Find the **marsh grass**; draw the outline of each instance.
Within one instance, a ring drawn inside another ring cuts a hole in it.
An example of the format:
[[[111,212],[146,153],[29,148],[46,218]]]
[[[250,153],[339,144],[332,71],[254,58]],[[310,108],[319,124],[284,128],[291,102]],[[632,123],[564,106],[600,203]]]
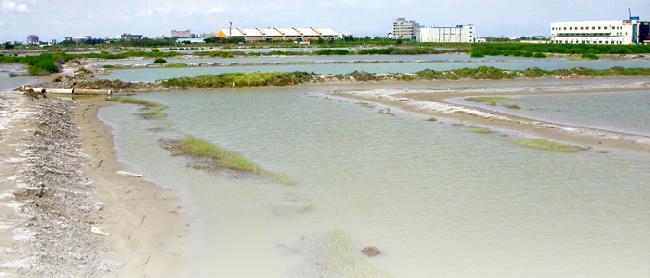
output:
[[[470,126],[469,129],[472,132],[479,134],[483,134],[485,135],[492,134],[496,133],[494,131],[488,128],[472,126]]]
[[[514,104],[508,104],[506,105],[502,105],[505,107],[509,109],[515,110],[519,110],[522,108],[518,105]]]
[[[140,105],[145,107],[145,111],[142,114],[143,117],[148,120],[161,119],[166,117],[166,113],[164,112],[168,107],[165,105],[156,102],[136,99],[130,98],[119,98],[114,101],[122,103]]]
[[[495,104],[493,105],[505,103],[512,101],[512,99],[505,97],[473,97],[471,98],[466,98],[467,101],[482,103]]]
[[[313,205],[309,203],[299,203],[296,209],[297,213],[302,214],[306,213],[312,210],[313,209]]]
[[[340,230],[335,230],[328,233],[325,243],[325,247],[322,265],[327,273],[338,274],[333,276],[350,277],[358,277],[362,278],[369,277],[391,277],[388,273],[374,265],[373,262],[354,249],[351,239]]]
[[[274,173],[259,166],[245,158],[242,154],[219,147],[204,140],[193,136],[187,136],[173,143],[171,150],[174,155],[182,155],[189,156],[194,158],[207,159],[214,162],[216,167],[223,168],[235,171],[249,173],[259,175],[265,175],[273,177],[279,183],[286,185],[295,185],[295,182],[289,177],[285,175]]]
[[[579,146],[550,141],[545,139],[520,138],[516,138],[511,140],[518,145],[534,149],[549,151],[557,152],[574,153],[586,150],[586,148]]]

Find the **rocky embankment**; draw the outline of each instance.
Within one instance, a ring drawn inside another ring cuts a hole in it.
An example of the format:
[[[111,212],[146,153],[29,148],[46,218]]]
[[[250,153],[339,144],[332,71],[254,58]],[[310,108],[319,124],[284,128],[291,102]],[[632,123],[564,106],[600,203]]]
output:
[[[22,130],[16,130],[7,138],[21,143],[15,144],[16,148],[0,148],[5,163],[11,163],[13,168],[5,168],[0,179],[10,179],[16,181],[14,189],[2,187],[3,194],[11,197],[18,221],[14,222],[13,233],[13,242],[2,242],[3,245],[11,245],[11,255],[3,258],[5,262],[0,265],[0,274],[13,274],[19,277],[92,277],[103,276],[116,267],[102,261],[100,253],[108,247],[101,228],[96,226],[101,219],[102,204],[97,200],[93,185],[82,171],[87,155],[82,152],[80,131],[74,122],[75,103],[51,99],[33,99],[18,95],[6,96],[13,93],[3,93],[5,98],[10,97],[20,104],[23,110],[14,112],[26,114],[22,121]],[[4,157],[20,149],[20,157]],[[7,132],[0,135],[7,137]]]

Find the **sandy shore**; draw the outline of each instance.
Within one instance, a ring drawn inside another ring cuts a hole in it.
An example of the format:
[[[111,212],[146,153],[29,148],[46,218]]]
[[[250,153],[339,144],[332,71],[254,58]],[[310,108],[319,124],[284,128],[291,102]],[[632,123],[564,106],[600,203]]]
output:
[[[111,130],[97,119],[97,112],[101,106],[109,104],[101,99],[75,102],[52,99],[35,100],[14,92],[2,92],[0,99],[0,277],[180,277],[188,247],[190,228],[186,211],[178,194],[147,182],[142,178],[116,174],[124,168],[115,155]]]
[[[333,95],[359,101],[372,102],[407,111],[455,120],[466,124],[484,126],[515,131],[539,137],[601,149],[617,149],[650,152],[650,138],[642,136],[604,130],[546,122],[499,112],[489,111],[478,107],[452,103],[448,99],[484,96],[538,95],[545,94],[572,94],[606,92],[614,93],[643,90],[650,88],[650,83],[645,80],[634,78],[611,77],[607,78],[562,81],[554,79],[551,87],[542,80],[532,80],[528,85],[525,80],[512,82],[500,81],[446,82],[436,83],[436,89],[388,89],[349,91],[334,92]],[[503,84],[515,84],[519,86],[502,87]]]
[[[183,256],[189,247],[188,240],[191,226],[188,221],[186,211],[178,193],[164,189],[141,178],[119,175],[115,172],[124,170],[122,163],[118,161],[115,151],[110,128],[105,125],[96,117],[100,108],[111,104],[102,98],[80,101],[77,120],[83,139],[82,149],[91,156],[83,170],[93,182],[99,198],[105,203],[103,224],[111,235],[110,242],[111,247],[104,255],[124,264],[116,275],[120,277],[179,277],[185,259]]]

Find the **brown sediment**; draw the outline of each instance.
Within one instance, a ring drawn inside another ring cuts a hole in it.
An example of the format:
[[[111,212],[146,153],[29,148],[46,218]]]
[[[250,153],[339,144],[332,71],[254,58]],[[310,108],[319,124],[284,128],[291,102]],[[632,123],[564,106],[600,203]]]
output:
[[[635,91],[647,88],[648,82],[637,86],[626,86],[621,81],[621,86],[609,86],[605,88],[595,87],[564,87],[560,86],[556,88],[540,87],[531,87],[500,91],[496,90],[485,92],[478,90],[466,90],[462,81],[457,83],[443,82],[451,87],[446,90],[423,90],[412,93],[406,92],[393,94],[390,98],[344,92],[333,94],[346,98],[362,101],[379,103],[407,111],[429,115],[438,118],[445,118],[477,125],[516,131],[561,142],[566,142],[590,147],[606,149],[617,149],[650,152],[649,138],[643,136],[598,129],[558,124],[502,113],[487,110],[477,107],[450,103],[447,99],[471,97],[492,96],[567,94],[579,94],[604,92],[611,93]],[[413,105],[417,102],[429,102],[440,103],[473,110],[494,115],[494,117],[487,117],[463,112],[447,113],[426,109]],[[499,82],[503,85],[504,81],[493,81],[472,81],[473,86],[481,83],[498,88]],[[638,79],[617,78],[604,78],[604,80],[612,80],[613,84],[619,81],[632,80],[638,81]],[[642,139],[645,143],[640,143],[637,139]],[[540,84],[538,79],[535,84]]]
[[[121,277],[178,277],[184,264],[184,254],[188,252],[191,226],[188,221],[188,210],[177,192],[164,189],[141,178],[115,174],[124,170],[124,165],[118,161],[114,147],[111,129],[97,118],[98,109],[112,103],[103,101],[103,98],[93,98],[79,102],[77,123],[81,129],[83,140],[82,149],[91,156],[83,170],[93,182],[100,200],[105,204],[102,224],[111,235],[108,239],[110,247],[103,255],[123,265],[116,274]]]

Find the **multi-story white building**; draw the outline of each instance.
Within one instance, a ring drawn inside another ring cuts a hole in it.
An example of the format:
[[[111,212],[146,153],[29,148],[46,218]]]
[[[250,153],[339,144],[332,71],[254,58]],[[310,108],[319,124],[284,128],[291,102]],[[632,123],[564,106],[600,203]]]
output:
[[[468,25],[458,25],[451,27],[434,27],[418,28],[418,31],[416,35],[417,42],[458,42],[469,43],[475,41],[475,32],[474,25],[470,24]]]
[[[415,21],[411,20],[407,20],[404,18],[396,18],[393,23],[393,30],[391,34],[391,38],[398,39],[415,39],[417,35],[418,30],[421,26]]]
[[[551,22],[551,42],[561,44],[600,44],[621,45],[642,44],[650,42],[650,22],[646,21],[640,21],[638,17],[632,17],[628,20],[596,21]]]

